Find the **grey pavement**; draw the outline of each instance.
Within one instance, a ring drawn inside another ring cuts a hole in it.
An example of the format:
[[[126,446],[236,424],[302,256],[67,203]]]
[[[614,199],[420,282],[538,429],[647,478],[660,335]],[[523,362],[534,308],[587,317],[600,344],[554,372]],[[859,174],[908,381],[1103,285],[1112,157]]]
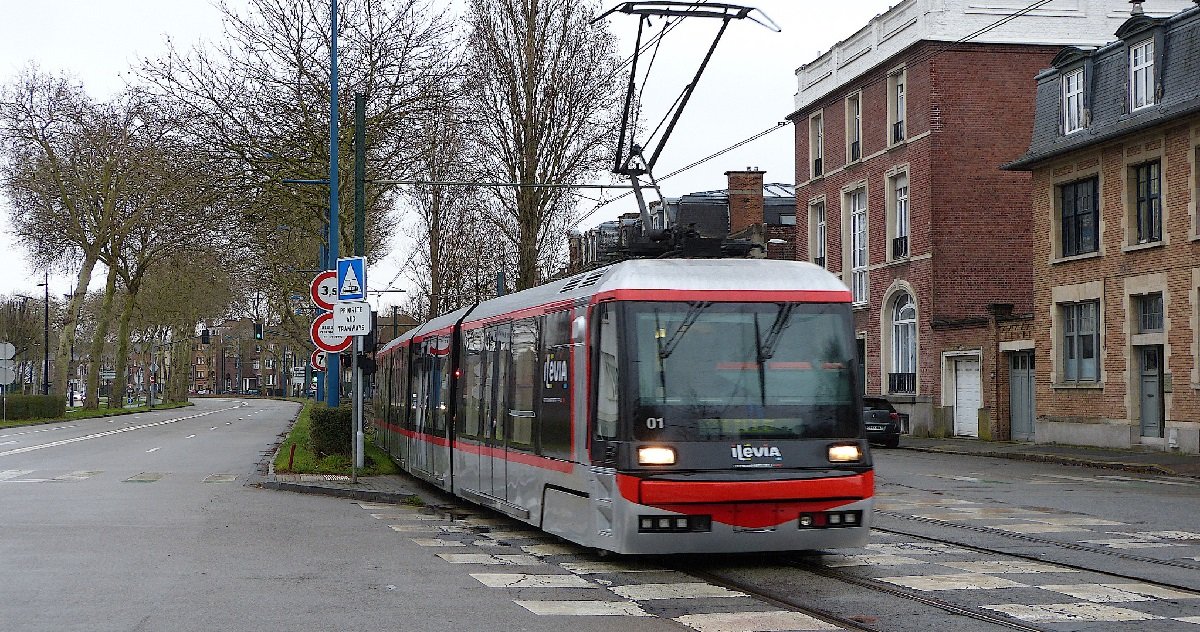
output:
[[[920,438],[904,436],[898,449],[1054,463],[1104,469],[1200,478],[1200,456],[1159,450],[1124,450],[1079,446],[978,440],[966,438]],[[261,485],[270,489],[344,497],[367,501],[401,503],[418,499],[416,480],[404,475],[361,477],[355,483],[345,476],[278,474],[268,471]]]

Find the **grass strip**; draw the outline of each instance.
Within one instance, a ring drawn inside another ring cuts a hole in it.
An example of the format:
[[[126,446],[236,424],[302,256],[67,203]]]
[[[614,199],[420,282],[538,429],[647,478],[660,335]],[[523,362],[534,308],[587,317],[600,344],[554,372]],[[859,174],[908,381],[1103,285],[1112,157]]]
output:
[[[0,421],[0,428],[9,428],[56,423],[86,419],[103,418],[158,410],[178,408],[195,405],[191,402],[177,402],[166,404],[156,404],[153,409],[146,406],[141,406],[134,408],[112,409],[86,409],[80,408],[68,410],[65,416],[57,418],[40,418]]]
[[[310,449],[310,412],[313,405],[313,401],[307,401],[302,409],[286,439],[281,444],[274,463],[276,473],[306,474],[327,474],[350,475],[353,463],[351,457],[344,455],[330,455],[320,458]],[[358,473],[363,476],[373,476],[399,473],[399,469],[389,456],[371,442],[368,437],[365,446],[364,468]]]

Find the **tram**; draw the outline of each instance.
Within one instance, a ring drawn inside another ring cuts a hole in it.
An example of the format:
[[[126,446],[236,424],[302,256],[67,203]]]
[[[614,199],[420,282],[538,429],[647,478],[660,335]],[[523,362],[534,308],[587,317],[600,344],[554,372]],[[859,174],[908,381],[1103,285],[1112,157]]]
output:
[[[391,342],[377,356],[379,381],[372,415],[378,443],[408,472],[462,498],[487,506],[579,545],[624,554],[647,554],[781,551],[865,545],[868,534],[874,490],[873,466],[862,421],[862,390],[849,291],[837,277],[810,263],[759,259],[652,259],[626,261],[481,303],[428,321]]]

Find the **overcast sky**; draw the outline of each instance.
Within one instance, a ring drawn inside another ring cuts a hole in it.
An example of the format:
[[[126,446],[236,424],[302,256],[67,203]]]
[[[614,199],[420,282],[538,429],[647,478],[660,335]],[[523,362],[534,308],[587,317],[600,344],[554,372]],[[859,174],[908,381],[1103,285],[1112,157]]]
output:
[[[811,0],[759,0],[750,4],[759,7],[783,29],[777,34],[747,20],[731,24],[657,166],[656,173],[665,174],[773,126],[792,112],[796,68],[852,33],[897,0],[854,0],[828,3]],[[219,13],[210,0],[40,0],[36,2],[6,2],[4,19],[0,21],[0,81],[8,82],[29,61],[50,72],[66,71],[78,78],[95,99],[106,99],[123,89],[130,67],[140,58],[160,55],[167,36],[180,45],[222,37]],[[767,182],[794,182],[793,134],[787,127],[662,183],[666,196],[725,188],[724,171],[754,166],[766,171]],[[719,21],[692,19],[671,32],[664,40],[646,89],[646,120],[657,121],[695,71]],[[0,200],[0,294],[22,293],[40,295],[41,269],[34,270],[12,239],[6,200]],[[620,14],[609,17],[611,29],[621,38],[623,56],[632,52],[637,18]],[[394,276],[401,254],[398,246],[397,254],[373,263],[367,279],[382,284]],[[634,208],[618,202],[601,209],[584,222],[584,228]],[[73,289],[70,274],[51,275],[51,292],[61,295]],[[605,0],[604,8],[615,6],[617,0]],[[580,212],[589,212],[591,205],[585,202]],[[241,0],[229,0],[236,7]]]

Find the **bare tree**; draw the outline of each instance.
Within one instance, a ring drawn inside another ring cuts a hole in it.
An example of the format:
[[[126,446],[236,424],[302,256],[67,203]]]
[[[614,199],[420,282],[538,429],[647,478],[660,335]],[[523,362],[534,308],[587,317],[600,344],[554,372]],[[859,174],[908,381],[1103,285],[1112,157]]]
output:
[[[603,22],[592,24],[593,3],[574,0],[470,0],[468,11],[469,84],[476,107],[480,171],[487,178],[524,184],[576,184],[595,172],[610,152],[616,119],[616,61],[614,39]],[[560,251],[565,241],[561,218],[573,211],[573,197],[566,189],[525,187],[493,190],[497,212],[492,219],[497,228],[515,248],[518,290],[539,283],[539,266],[551,252]]]
[[[77,314],[97,262],[116,229],[123,193],[135,162],[129,149],[138,123],[139,98],[130,92],[104,104],[92,101],[79,86],[62,77],[53,77],[30,67],[4,89],[0,101],[0,174],[5,193],[11,201],[11,217],[18,240],[40,265],[62,268],[78,266],[78,275],[57,350],[53,383],[55,393],[66,396],[69,342],[74,339]]]
[[[312,267],[327,226],[328,188],[281,183],[283,179],[323,180],[329,176],[330,25],[329,4],[324,0],[249,0],[244,11],[221,4],[226,30],[220,41],[185,52],[172,48],[164,58],[144,62],[140,75],[196,125],[203,142],[237,169],[246,207],[229,218],[247,239],[244,245],[247,261],[257,260],[256,289],[264,291],[274,309],[282,309],[290,295],[303,291],[308,278],[294,270]],[[342,0],[339,4],[339,88],[341,183],[339,251],[351,252],[353,229],[350,179],[353,93],[367,94],[367,179],[399,179],[411,175],[408,165],[422,147],[413,141],[412,122],[436,105],[428,96],[455,69],[445,61],[443,40],[451,31],[445,17],[426,0]],[[367,191],[366,255],[375,259],[381,255],[391,226],[387,216],[397,197],[395,189],[371,186]],[[276,318],[287,318],[288,311],[279,311]]]

